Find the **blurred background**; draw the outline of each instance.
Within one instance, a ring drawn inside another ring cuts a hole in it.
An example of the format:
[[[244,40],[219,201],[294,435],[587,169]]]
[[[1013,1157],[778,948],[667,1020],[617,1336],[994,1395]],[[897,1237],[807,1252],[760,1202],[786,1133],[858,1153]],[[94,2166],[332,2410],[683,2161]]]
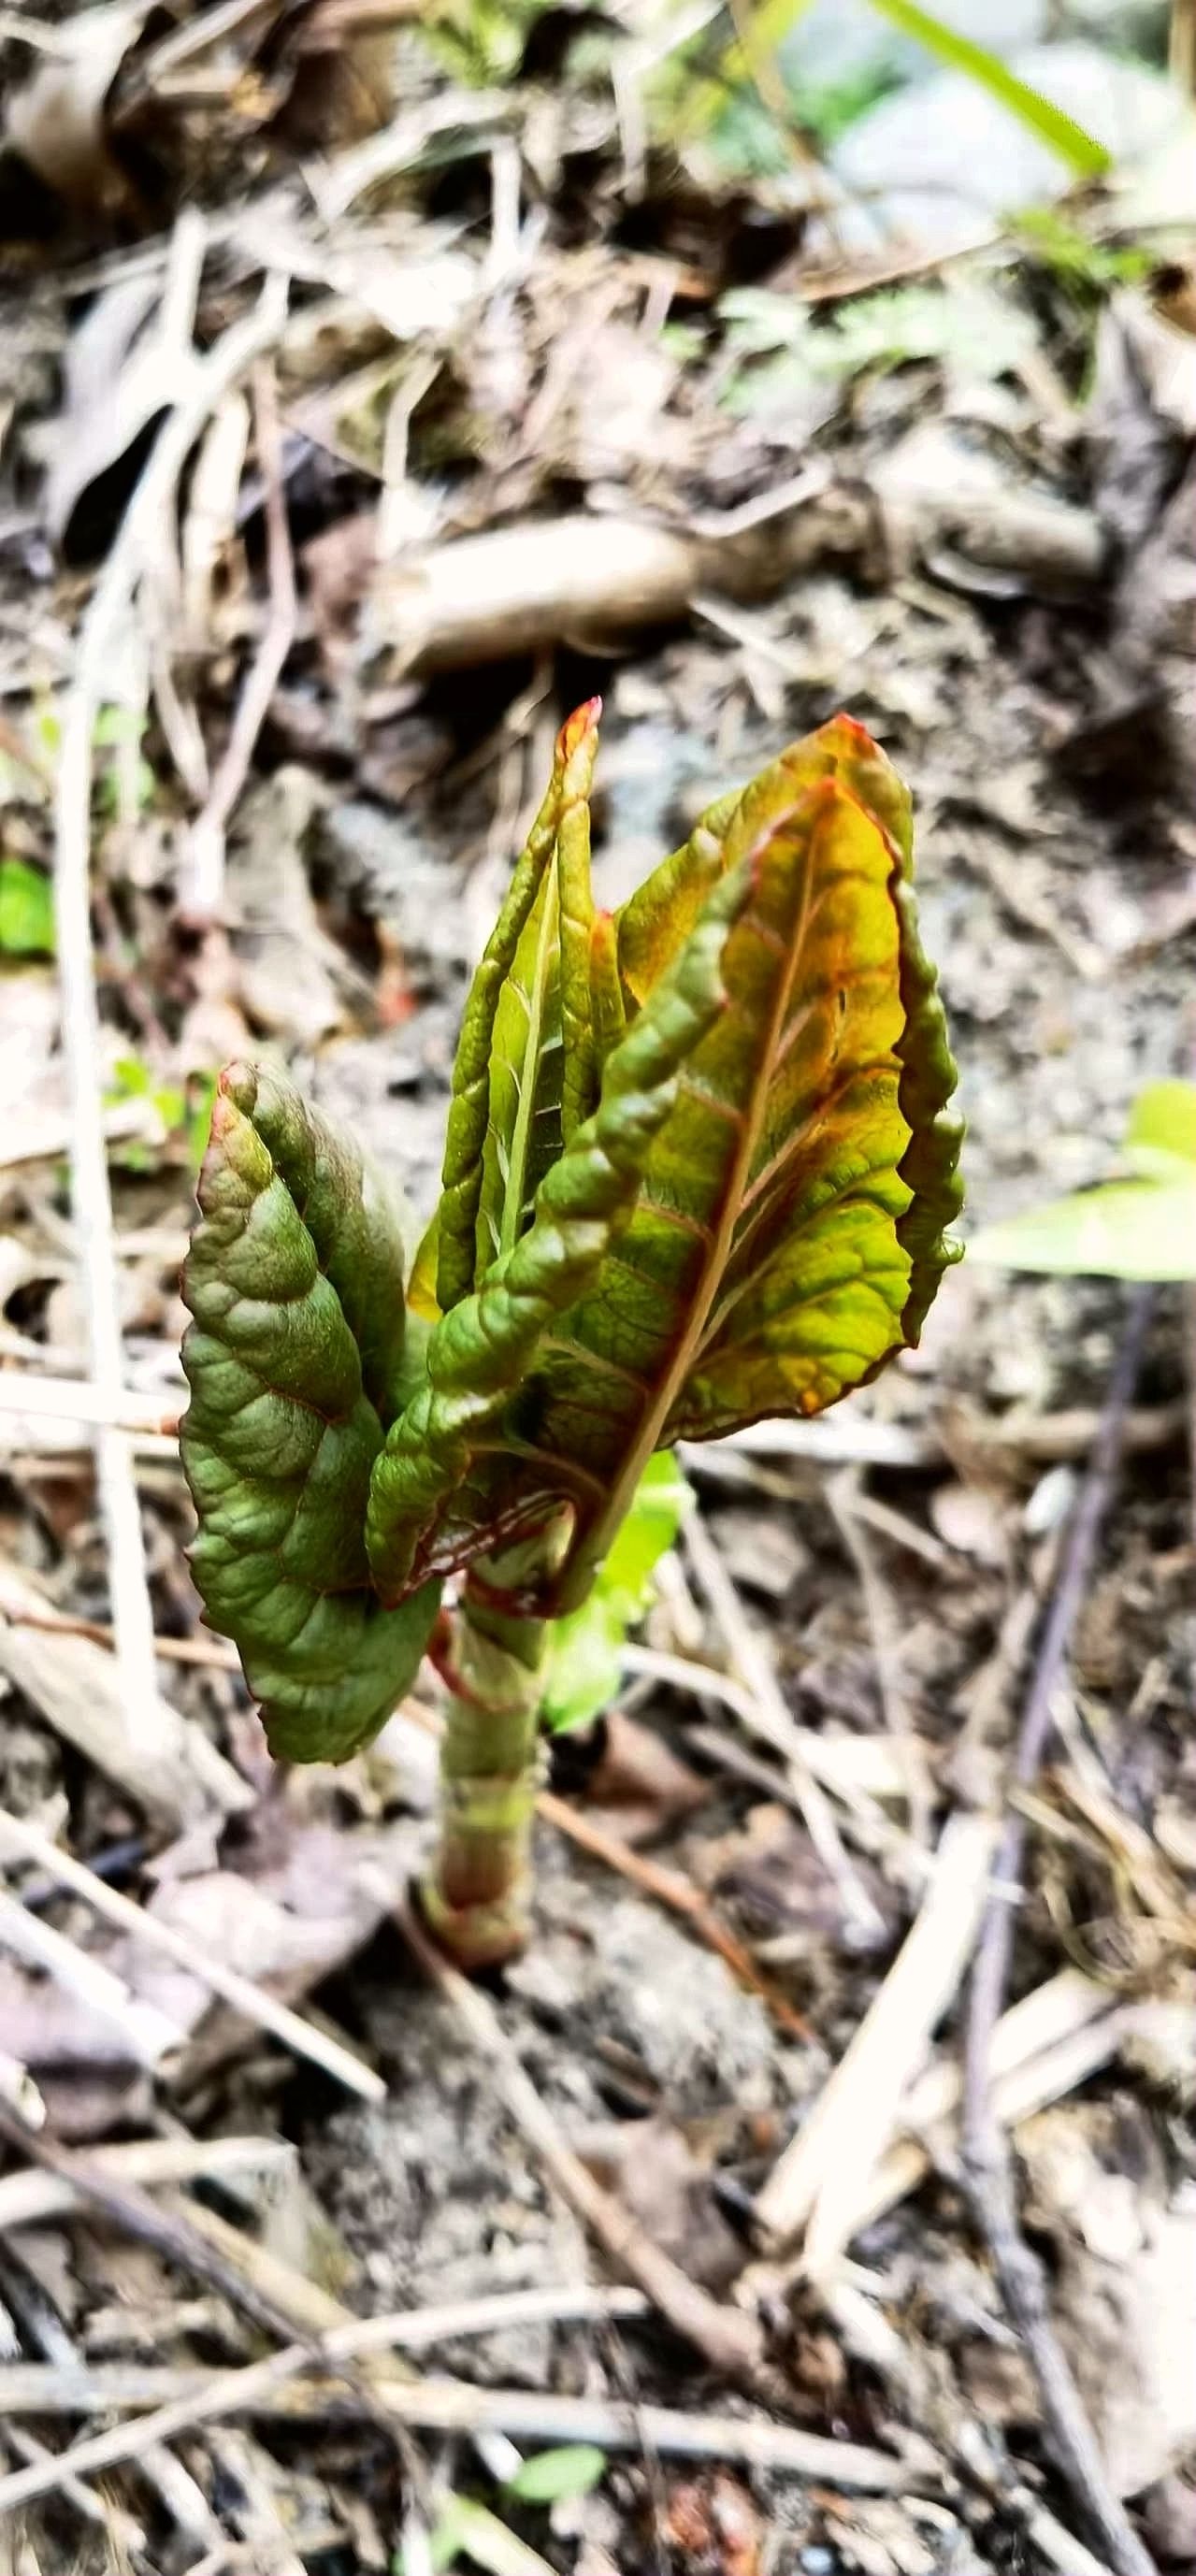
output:
[[[943,1826],[992,1809],[1092,1441],[1111,1410],[1124,1481],[1080,1604],[1053,1768],[1034,1793],[1035,1860],[1013,1991],[1051,1996],[1018,2140],[1062,2339],[1116,2494],[1159,2563],[1196,2557],[1193,2446],[1192,1882],[1196,1867],[1190,1428],[1196,1217],[1196,6],[1182,0],[371,0],[52,0],[0,9],[0,1837],[0,2084],[20,2226],[0,2267],[0,2568],[31,2570],[488,2568],[890,2575],[1096,2562],[945,2151],[842,2222],[855,2256],[833,2294],[786,2284],[787,2410],[818,2438],[931,2443],[956,2466],[869,2497],[714,2455],[651,2458],[608,2427],[593,2461],[525,2480],[504,2428],[393,2449],[362,2407],[311,2398],[305,2432],[241,2415],[91,2483],[54,2465],[138,2368],[142,2401],[353,2313],[576,2281],[587,2258],[450,2011],[411,1979],[389,1917],[425,1834],[434,1754],[416,1711],[341,1774],[271,1775],[233,1656],[198,1630],[177,1451],[181,1257],[217,1070],[233,1054],[273,1055],[430,1211],[461,1001],[569,709],[602,694],[595,883],[617,903],[707,805],[841,705],[870,726],[914,789],[921,915],[960,1059],[970,1257],[948,1276],[919,1351],[833,1415],[686,1460],[699,1504],[594,1718],[553,1747],[556,1800],[588,1849],[545,1854],[542,1941],[505,1996],[506,2035],[572,2137],[653,2240],[720,2298],[746,2256],[752,2195],[882,1989]],[[541,2320],[433,2355],[472,2383],[697,2408],[724,2401],[701,2358],[657,2328],[565,2325]],[[21,2123],[132,2182],[173,2176],[179,2254],[119,2213],[68,2231]],[[339,2035],[331,2060],[211,1983],[225,1968]],[[107,1919],[57,1874],[64,1847],[126,1903]],[[792,1765],[812,1762],[833,1832],[812,1842]],[[931,2035],[910,2029],[884,2146]]]

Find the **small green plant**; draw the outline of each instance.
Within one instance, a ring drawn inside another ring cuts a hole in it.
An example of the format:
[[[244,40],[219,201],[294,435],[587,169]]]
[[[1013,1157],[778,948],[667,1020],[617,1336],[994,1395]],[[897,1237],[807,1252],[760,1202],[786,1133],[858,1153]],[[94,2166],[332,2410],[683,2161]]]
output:
[[[1020,1214],[981,1233],[969,1248],[971,1259],[1032,1272],[1164,1282],[1196,1279],[1196,1084],[1175,1079],[1146,1086],[1134,1105],[1121,1151],[1119,1176]]]
[[[490,2576],[553,2576],[547,2562],[523,2541],[489,2508],[452,2490],[446,2498],[428,2540],[428,2554],[436,2576],[455,2568],[463,2557]],[[529,2456],[503,2484],[504,2495],[520,2503],[547,2508],[588,2494],[604,2475],[607,2464],[605,2452],[589,2443],[564,2445]],[[395,2562],[395,2576],[407,2576],[410,2552]]]
[[[550,785],[473,981],[456,1055],[439,1205],[406,1285],[399,1215],[358,1151],[273,1070],[238,1063],[220,1077],[183,1290],[194,1320],[183,1344],[191,1397],[182,1450],[200,1525],[192,1560],[209,1621],[235,1639],[277,1757],[342,1760],[376,1733],[429,1652],[447,1690],[440,1847],[422,1902],[444,1946],[469,1966],[507,1958],[524,1942],[540,1714],[578,1695],[554,1649],[554,1627],[595,1606],[599,1627],[639,1598],[663,1512],[656,1453],[776,1414],[816,1415],[913,1343],[953,1248],[944,1233],[960,1206],[960,1126],[946,1109],[956,1081],[934,975],[917,937],[908,792],[863,728],[840,716],[714,807],[617,914],[594,908],[589,881],[589,800],[600,707],[591,701],[562,728]]]
[[[217,1083],[211,1074],[188,1074],[184,1085],[161,1081],[142,1059],[132,1056],[117,1059],[113,1067],[113,1080],[107,1096],[111,1104],[133,1101],[145,1102],[162,1134],[158,1144],[137,1136],[113,1147],[113,1156],[126,1170],[144,1173],[156,1170],[164,1158],[185,1163],[194,1176],[199,1172],[207,1140]]]
[[[46,872],[17,856],[0,857],[0,953],[14,957],[53,956],[56,946],[53,889]]]

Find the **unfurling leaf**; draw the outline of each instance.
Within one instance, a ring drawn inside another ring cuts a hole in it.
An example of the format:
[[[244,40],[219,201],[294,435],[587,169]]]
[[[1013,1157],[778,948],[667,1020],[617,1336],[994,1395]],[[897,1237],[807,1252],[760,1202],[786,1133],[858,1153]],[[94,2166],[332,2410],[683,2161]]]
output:
[[[597,1126],[621,1177],[608,1240],[589,1235],[583,1261],[565,1257],[551,1230],[553,1195],[571,1163],[568,1151],[542,1184],[534,1225],[432,1337],[428,1386],[396,1427],[373,1477],[370,1560],[388,1598],[428,1571],[447,1571],[567,1500],[577,1531],[554,1607],[572,1609],[584,1598],[654,1449],[680,1436],[712,1437],[772,1412],[814,1413],[869,1377],[917,1333],[950,1252],[943,1231],[959,1207],[959,1125],[944,1113],[955,1079],[934,978],[919,944],[911,893],[909,798],[864,730],[841,717],[787,753],[738,799],[721,801],[616,919],[613,936],[628,1029],[606,1058]],[[641,1125],[633,1161],[618,1149],[636,1053],[681,992],[696,991],[695,970],[705,979],[705,1007],[680,1028],[651,1125]],[[536,1297],[510,1302],[510,1260],[535,1273]]]
[[[592,901],[589,880],[589,790],[596,752],[598,700],[580,708],[558,735],[552,778],[474,978],[455,1059],[440,1203],[435,1222],[435,1300],[445,1313],[478,1284],[492,1260],[511,1249],[527,1222],[538,1183],[595,1100],[593,1035],[588,993]]]
[[[294,1759],[341,1759],[373,1734],[413,1679],[437,1608],[437,1586],[426,1586],[396,1610],[383,1610],[370,1585],[363,1530],[371,1467],[403,1395],[402,1245],[394,1210],[357,1153],[281,1079],[252,1066],[234,1065],[221,1077],[199,1189],[201,1215],[186,1263],[182,1293],[193,1317],[182,1351],[192,1399],[182,1429],[182,1456],[200,1523],[191,1561],[208,1619],[236,1642],[275,1754]]]
[[[434,1326],[425,1354],[426,1381],[394,1426],[373,1471],[367,1529],[370,1564],[381,1596],[394,1600],[429,1573],[446,1573],[571,1505],[576,1517],[594,1518],[605,1492],[585,1458],[540,1446],[541,1370],[547,1367],[558,1318],[584,1294],[631,1224],[652,1143],[677,1101],[678,1075],[724,1006],[719,966],[728,920],[745,899],[747,879],[741,870],[714,891],[698,926],[607,1061],[599,1109],[575,1134],[539,1186],[528,1231],[483,1274],[482,1285]]]

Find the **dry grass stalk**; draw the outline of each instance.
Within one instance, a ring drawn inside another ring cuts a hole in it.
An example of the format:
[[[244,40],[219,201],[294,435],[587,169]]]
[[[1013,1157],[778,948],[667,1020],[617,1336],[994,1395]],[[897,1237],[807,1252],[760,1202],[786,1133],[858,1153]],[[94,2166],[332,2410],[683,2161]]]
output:
[[[847,1917],[871,1933],[881,1928],[877,1911],[843,1846],[834,1814],[823,1790],[806,1766],[797,1728],[781,1694],[766,1655],[749,1626],[734,1584],[700,1515],[692,1513],[684,1528],[683,1541],[693,1569],[725,1640],[736,1673],[750,1693],[751,1729],[785,1757],[801,1812],[815,1849],[834,1880]]]
[[[849,2491],[879,2494],[903,2492],[912,2476],[935,2479],[939,2464],[930,2446],[911,2438],[905,2459],[760,2418],[731,2418],[521,2390],[476,2387],[442,2378],[414,2383],[378,2380],[371,2392],[394,2421],[414,2430],[466,2433],[495,2429],[517,2440],[551,2443],[585,2442],[638,2454],[725,2460]],[[301,2377],[312,2363],[308,2347],[295,2345],[231,2372],[188,2372],[153,2366],[94,2368],[81,2376],[41,2365],[0,2365],[0,2408],[8,2412],[84,2414],[150,2405],[153,2412],[80,2441],[54,2461],[0,2479],[0,2513],[7,2513],[55,2489],[60,2474],[94,2474],[142,2456],[146,2447],[236,2414],[327,2419],[330,2395],[324,2379]],[[531,2294],[514,2293],[488,2303],[487,2331],[499,2323],[498,2309]],[[358,2347],[345,2332],[329,2370]],[[572,2293],[561,2292],[557,2315],[568,2318]],[[380,2321],[356,2321],[359,2335]]]
[[[854,2213],[867,2177],[897,2129],[903,2096],[921,2065],[930,2036],[955,1995],[969,1957],[985,1897],[997,1830],[990,1819],[958,1815],[946,1825],[920,1912],[848,2048],[799,2133],[779,2161],[757,2201],[757,2217],[764,2236],[781,2247],[806,2228],[805,2265],[813,2273],[835,2263],[854,2229]]]
[[[95,2167],[114,2182],[149,2188],[183,2184],[200,2179],[229,2181],[264,2174],[294,2162],[295,2149],[280,2139],[234,2136],[203,2141],[189,2138],[155,2138],[95,2147],[90,2158]],[[74,2214],[88,2204],[64,2176],[33,2168],[0,2176],[0,2234]]]

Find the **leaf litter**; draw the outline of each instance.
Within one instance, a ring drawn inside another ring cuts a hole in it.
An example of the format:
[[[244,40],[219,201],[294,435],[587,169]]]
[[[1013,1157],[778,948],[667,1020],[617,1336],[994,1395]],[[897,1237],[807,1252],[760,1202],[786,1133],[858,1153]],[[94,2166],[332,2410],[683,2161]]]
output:
[[[501,2025],[559,2134],[708,2298],[739,2282],[768,2328],[768,2380],[744,2391],[636,2317],[570,2322],[562,2284],[603,2282],[609,2263],[542,2179],[494,2069],[422,1984],[391,1926],[428,1803],[426,1764],[397,1720],[383,1750],[300,1788],[272,1774],[227,1656],[197,1636],[174,1440],[177,1241],[187,1222],[179,1131],[146,1105],[263,1040],[414,1179],[425,1213],[482,870],[502,871],[553,714],[602,687],[612,781],[599,837],[616,901],[711,797],[845,701],[879,728],[917,785],[928,944],[941,959],[970,1118],[969,1223],[979,1232],[1107,1179],[1143,1085],[1188,1074],[1191,322],[1174,233],[1159,282],[1113,280],[1095,328],[1095,394],[1079,401],[1091,343],[1059,251],[1002,235],[956,286],[928,248],[907,282],[755,170],[728,181],[694,140],[660,139],[665,14],[511,40],[515,13],[444,13],[431,48],[397,9],[51,11],[43,42],[5,30],[0,212],[30,294],[4,293],[10,393],[0,447],[5,879],[52,866],[52,777],[81,613],[161,423],[260,296],[267,270],[293,280],[255,326],[280,428],[300,616],[231,815],[221,913],[204,927],[184,915],[189,840],[271,610],[249,361],[215,389],[132,566],[131,611],[109,673],[127,715],[94,754],[93,965],[106,1053],[146,1079],[106,1108],[126,1383],[144,1404],[135,1455],[150,1603],[166,1656],[147,1746],[130,1735],[87,1446],[81,1323],[57,1290],[78,1250],[62,1189],[76,1139],[64,1080],[53,965],[17,927],[3,965],[3,1799],[197,1954],[192,1970],[135,1940],[27,1860],[5,1872],[10,1899],[54,1937],[5,1953],[0,2063],[32,2068],[56,2134],[88,2155],[193,2151],[175,2207],[221,2229],[229,2277],[215,2329],[162,2253],[126,2227],[40,2218],[57,2332],[98,2386],[102,2320],[115,2300],[142,2368],[249,2361],[261,2330],[237,2311],[239,2276],[319,2333],[348,2311],[536,2294],[414,2364],[486,2393],[679,2409],[707,2426],[696,2467],[610,2439],[608,2475],[568,2507],[537,2501],[480,2434],[406,2433],[396,2454],[330,2380],[306,2423],[175,2429],[191,2492],[123,2467],[22,2507],[35,2563],[106,2567],[134,2511],[149,2540],[141,2563],[182,2571],[202,2555],[196,2499],[231,2545],[350,2571],[411,2550],[430,2467],[527,2565],[1002,2567],[1013,2548],[1073,2570],[1089,2544],[957,2182],[965,1903],[904,2003],[892,1981],[939,1872],[997,1794],[1037,1603],[1046,1598],[1066,1499],[1043,1496],[1100,1408],[1124,1307],[1113,1283],[981,1269],[950,1279],[918,1361],[825,1429],[865,1452],[855,1495],[889,1600],[897,1607],[889,1679],[921,1749],[934,1859],[912,1834],[901,1743],[886,1736],[877,1631],[816,1448],[687,1461],[735,1599],[730,1631],[674,1560],[597,1731],[558,1739],[553,1786],[581,1817],[646,1838],[653,1858],[717,1909],[813,2035],[801,2041],[681,1917],[557,1843],[548,1823],[538,1948],[508,1977]],[[1122,1487],[1072,1657],[997,2046],[1025,2224],[1052,2257],[1051,2305],[1110,2479],[1159,2557],[1190,2556],[1190,1559],[1180,1289],[1160,1299],[1150,1328]],[[387,2097],[356,2108],[311,2062],[204,1985],[204,1958],[287,2001]],[[896,2494],[852,2497],[849,2448],[801,2477],[737,2460],[735,2441],[802,2430],[897,2464]],[[868,1907],[847,1920],[793,1775],[804,1736]],[[846,2098],[836,2153],[780,2248],[759,2223]],[[178,212],[203,209],[194,309],[169,297]],[[27,2418],[45,2454],[88,2428],[50,2397]],[[7,2129],[1,2190],[53,2180]],[[885,2037],[865,2102],[849,2091],[862,2032]],[[96,1975],[120,1977],[124,2032],[95,2011]],[[19,2313],[25,2370],[63,2368]],[[294,2141],[307,2178],[288,2183],[276,2142]]]

